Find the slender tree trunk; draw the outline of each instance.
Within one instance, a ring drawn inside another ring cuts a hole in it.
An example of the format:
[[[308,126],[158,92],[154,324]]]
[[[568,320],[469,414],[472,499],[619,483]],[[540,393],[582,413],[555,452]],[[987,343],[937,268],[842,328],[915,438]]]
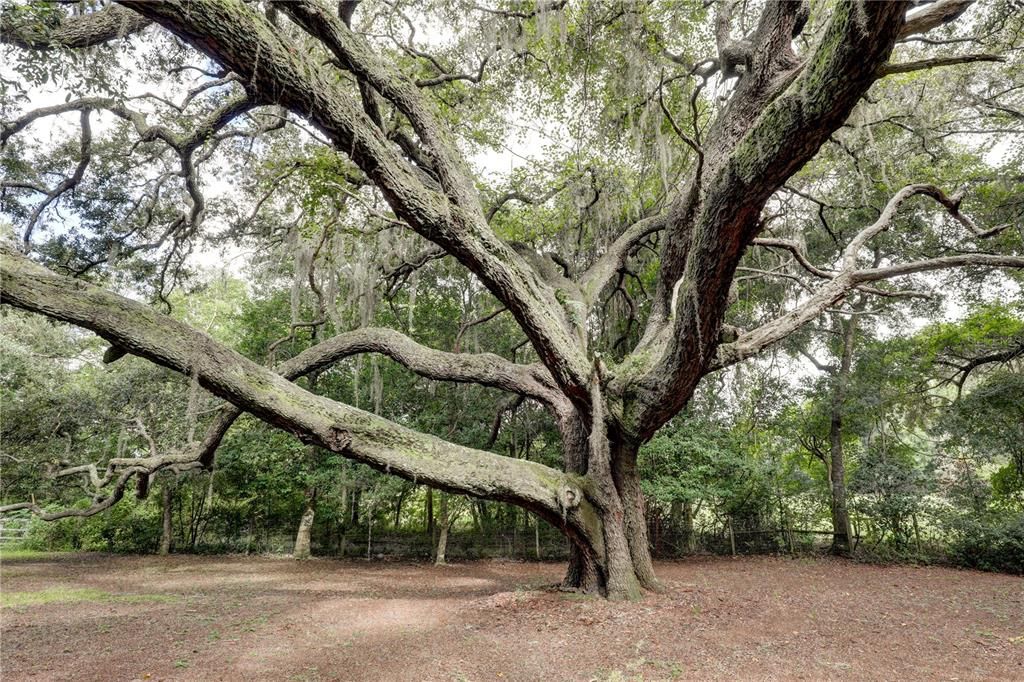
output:
[[[159,555],[169,555],[171,548],[173,535],[172,516],[173,498],[172,485],[170,481],[166,481],[162,487],[161,499],[162,517],[162,531],[159,549]]]
[[[350,506],[350,522],[352,526],[358,526],[360,515],[361,490],[355,489],[351,491]]]
[[[308,559],[311,555],[311,531],[315,515],[317,491],[316,488],[309,488],[306,493],[306,502],[305,509],[301,517],[297,531],[293,553],[293,558],[300,560]]]
[[[844,401],[848,382],[850,378],[856,333],[857,316],[853,314],[847,322],[840,321],[843,333],[843,344],[839,369],[835,376],[835,386],[832,399],[830,427],[830,464],[829,468],[832,502],[833,539],[830,553],[847,556],[851,553],[850,535],[850,523],[847,505],[847,498],[843,436],[843,421]]]
[[[424,513],[425,523],[425,532],[431,539],[433,542],[434,534],[434,515],[433,502],[434,498],[433,493],[433,488],[427,487],[425,499],[425,509]]]
[[[400,529],[402,508],[407,492],[406,490],[402,490],[399,495],[396,502],[394,518],[393,529],[396,531]]]
[[[438,522],[439,533],[435,556],[435,565],[439,566],[446,564],[446,552],[449,532],[448,493],[440,493],[439,518],[439,524]]]
[[[347,529],[349,516],[348,508],[350,491],[347,486],[342,488],[341,493],[341,505],[340,524],[343,533]]]
[[[693,504],[689,499],[683,502],[683,530],[685,547],[688,553],[694,553],[696,550],[696,537],[694,531],[694,511]]]
[[[470,501],[469,507],[474,530],[480,536],[483,532],[478,506],[475,501]]]

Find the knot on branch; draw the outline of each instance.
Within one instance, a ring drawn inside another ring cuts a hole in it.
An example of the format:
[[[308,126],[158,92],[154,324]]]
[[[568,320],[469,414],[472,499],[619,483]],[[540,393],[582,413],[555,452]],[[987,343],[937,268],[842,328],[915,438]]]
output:
[[[327,429],[326,433],[321,434],[317,434],[305,432],[298,432],[294,435],[305,445],[320,445],[336,453],[341,453],[349,447],[352,441],[351,433],[337,425],[333,425]]]
[[[340,453],[347,449],[350,445],[352,441],[352,437],[350,432],[335,425],[330,428],[326,443],[331,450],[335,452]]]
[[[579,507],[583,497],[582,491],[578,487],[568,486],[561,486],[556,493],[556,497],[563,521],[564,521],[568,512]]]

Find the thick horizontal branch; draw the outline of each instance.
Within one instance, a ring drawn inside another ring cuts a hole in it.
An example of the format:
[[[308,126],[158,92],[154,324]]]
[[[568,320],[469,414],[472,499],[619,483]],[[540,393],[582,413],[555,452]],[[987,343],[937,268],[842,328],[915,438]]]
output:
[[[295,357],[281,364],[277,372],[290,379],[322,369],[352,355],[371,353],[378,353],[389,357],[420,376],[434,380],[477,384],[527,396],[547,404],[557,399],[557,393],[545,369],[539,365],[528,366],[515,364],[497,355],[489,353],[473,354],[445,352],[427,347],[390,328],[364,328],[342,333],[304,351]]]
[[[906,20],[898,35],[901,40],[911,36],[925,33],[933,29],[956,20],[968,9],[974,4],[975,0],[939,0],[918,10],[908,13]]]
[[[269,423],[295,434],[305,443],[317,445],[385,472],[452,491],[490,499],[509,501],[539,513],[552,522],[564,526],[567,513],[575,519],[582,499],[582,481],[540,464],[471,449],[408,429],[381,417],[313,394],[216,342],[209,337],[146,306],[85,283],[54,274],[5,245],[0,248],[0,281],[4,303],[90,329],[128,352],[192,377],[210,392]],[[577,532],[585,532],[586,522],[578,521]]]
[[[433,380],[475,384],[494,388],[532,398],[546,405],[551,406],[564,401],[543,365],[521,366],[491,353],[469,354],[444,352],[424,346],[397,331],[387,328],[363,328],[337,335],[304,351],[276,367],[277,373],[291,381],[303,376],[320,371],[343,359],[357,354],[378,353],[389,357],[416,374]],[[229,406],[222,409],[221,413],[208,429],[198,455],[206,467],[212,464],[215,452],[227,431],[241,412],[237,407]]]
[[[938,57],[908,62],[883,64],[877,72],[880,78],[886,76],[961,64],[983,62],[1006,62],[1005,58],[990,54],[969,54],[957,56]]]
[[[45,50],[55,47],[82,48],[109,42],[138,32],[150,24],[149,20],[130,10],[117,6],[108,6],[100,10],[77,16],[64,16],[53,26],[40,26],[38,22],[18,22],[18,12],[9,10],[0,13],[0,42],[11,44],[27,49]]]

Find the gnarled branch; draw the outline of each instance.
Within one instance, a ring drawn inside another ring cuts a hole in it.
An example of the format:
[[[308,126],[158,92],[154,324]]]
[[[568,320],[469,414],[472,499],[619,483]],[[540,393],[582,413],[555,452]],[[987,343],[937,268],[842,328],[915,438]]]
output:
[[[102,44],[139,32],[152,22],[128,9],[117,6],[108,6],[99,10],[78,16],[62,16],[51,26],[39,26],[34,22],[30,24],[18,22],[15,13],[9,10],[0,14],[0,42],[10,44],[27,49],[46,50],[54,47],[81,48]]]
[[[0,279],[4,303],[91,329],[121,349],[195,378],[205,389],[269,423],[290,432],[308,444],[314,444],[354,460],[413,481],[479,497],[512,502],[536,512],[571,533],[590,535],[597,530],[578,507],[564,509],[565,489],[573,492],[572,499],[585,506],[579,479],[534,462],[517,460],[453,444],[409,429],[371,413],[312,394],[278,374],[247,359],[197,331],[146,306],[82,282],[54,274],[4,245],[0,249]]]
[[[950,214],[962,224],[969,225],[976,236],[989,234],[993,231],[979,231],[973,222],[959,213],[959,197],[951,198],[934,185],[918,184],[905,187],[895,194],[875,222],[861,230],[844,249],[841,260],[841,270],[837,273],[824,273],[832,278],[793,310],[755,329],[740,335],[735,342],[719,345],[715,360],[709,364],[708,371],[713,371],[751,357],[770,345],[779,341],[826,310],[853,290],[865,284],[916,273],[970,266],[1024,268],[1024,257],[975,253],[966,253],[925,259],[881,267],[874,264],[870,267],[862,268],[858,266],[859,254],[869,240],[889,228],[901,204],[911,197],[917,195],[929,196],[945,207]]]

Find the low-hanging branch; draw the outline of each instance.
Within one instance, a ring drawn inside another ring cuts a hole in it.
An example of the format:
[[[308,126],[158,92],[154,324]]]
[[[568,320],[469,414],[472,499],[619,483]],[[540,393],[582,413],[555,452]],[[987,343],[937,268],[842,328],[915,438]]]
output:
[[[194,378],[207,390],[271,424],[295,434],[301,441],[319,446],[383,471],[446,490],[497,500],[514,500],[574,534],[592,534],[594,519],[577,509],[585,503],[581,479],[533,462],[512,459],[451,443],[407,428],[373,414],[310,393],[276,373],[215,342],[211,338],[144,305],[84,283],[50,272],[4,244],[0,249],[0,278],[4,303],[90,329],[126,351]],[[315,367],[330,358],[321,348],[305,358]],[[121,484],[144,470],[131,467],[121,473]]]

